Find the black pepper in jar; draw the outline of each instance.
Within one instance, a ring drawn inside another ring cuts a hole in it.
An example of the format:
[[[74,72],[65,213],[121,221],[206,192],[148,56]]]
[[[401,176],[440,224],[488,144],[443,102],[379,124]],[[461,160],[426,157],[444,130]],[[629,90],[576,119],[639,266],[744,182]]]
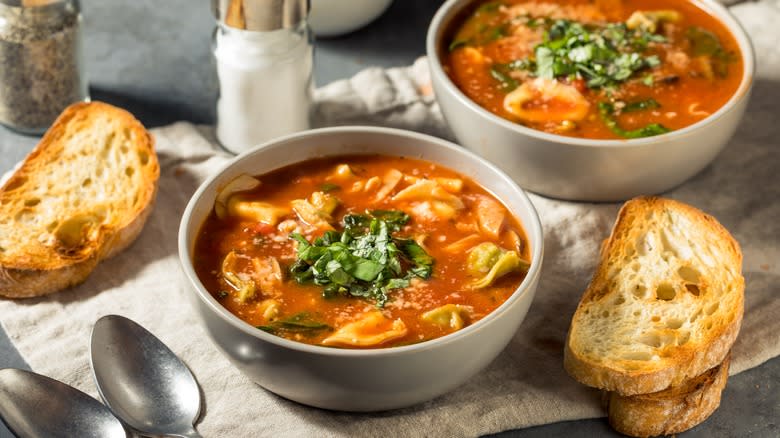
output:
[[[81,18],[78,0],[0,0],[0,123],[18,131],[29,133],[43,133],[68,104],[87,99],[87,88],[82,66],[81,41],[80,32]]]

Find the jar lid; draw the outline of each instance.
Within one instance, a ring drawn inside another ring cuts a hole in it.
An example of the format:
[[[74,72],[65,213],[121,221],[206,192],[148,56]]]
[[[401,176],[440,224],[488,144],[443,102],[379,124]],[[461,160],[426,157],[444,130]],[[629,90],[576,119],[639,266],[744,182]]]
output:
[[[214,15],[221,23],[234,28],[253,31],[270,31],[295,27],[306,18],[309,10],[309,0],[212,0],[212,7]]]
[[[33,7],[46,6],[55,3],[61,2],[63,0],[0,0],[0,4],[15,7]]]

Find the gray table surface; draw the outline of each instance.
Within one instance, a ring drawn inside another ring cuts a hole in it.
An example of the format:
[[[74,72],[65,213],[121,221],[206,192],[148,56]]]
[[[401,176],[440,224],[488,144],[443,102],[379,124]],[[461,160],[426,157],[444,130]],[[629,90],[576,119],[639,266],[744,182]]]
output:
[[[209,13],[209,1],[175,0],[157,1],[81,0],[85,21],[85,47],[91,97],[130,109],[147,127],[162,126],[178,120],[186,120],[198,123],[213,123],[214,113],[215,82],[210,47],[214,22]],[[316,41],[315,79],[318,86],[350,76],[366,67],[376,65],[385,67],[407,65],[424,53],[424,40],[428,23],[441,2],[430,0],[396,0],[385,14],[369,26],[347,36]],[[760,366],[731,378],[725,390],[720,408],[703,424],[681,435],[687,437],[780,437],[780,358],[776,358]],[[532,437],[565,436],[570,437],[617,436],[603,419],[567,422],[500,433],[501,437]],[[0,126],[0,173],[7,171],[31,150],[39,138],[19,135]],[[0,366],[29,368],[8,339],[4,331],[0,328]],[[0,423],[0,437],[12,436]],[[418,435],[424,432],[400,431],[404,435]]]

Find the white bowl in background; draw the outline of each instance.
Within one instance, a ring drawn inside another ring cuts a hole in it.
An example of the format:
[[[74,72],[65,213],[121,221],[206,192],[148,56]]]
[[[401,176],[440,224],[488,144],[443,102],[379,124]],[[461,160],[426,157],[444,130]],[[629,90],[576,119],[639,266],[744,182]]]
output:
[[[725,146],[733,135],[745,111],[752,86],[755,67],[754,55],[749,37],[726,8],[714,0],[696,0],[696,5],[716,17],[733,35],[740,49],[744,65],[742,80],[737,90],[726,104],[710,116],[690,126],[658,136],[626,140],[600,140],[576,138],[553,134],[526,127],[502,118],[481,107],[464,94],[451,80],[443,69],[441,53],[446,52],[448,32],[463,11],[474,4],[475,0],[448,0],[436,13],[428,29],[426,48],[434,91],[442,112],[459,143],[495,163],[527,190],[555,198],[586,201],[620,201],[639,195],[657,194],[675,187],[699,172],[712,161]]]
[[[393,0],[311,0],[311,8],[308,20],[310,26],[316,36],[329,37],[342,35],[356,30],[368,24],[380,16],[391,4]]]

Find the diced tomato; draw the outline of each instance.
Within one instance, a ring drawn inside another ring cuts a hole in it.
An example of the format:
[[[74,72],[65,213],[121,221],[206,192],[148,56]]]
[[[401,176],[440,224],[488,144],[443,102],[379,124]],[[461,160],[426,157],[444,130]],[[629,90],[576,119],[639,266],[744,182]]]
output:
[[[251,230],[255,233],[264,234],[269,234],[275,231],[275,229],[272,225],[262,222],[257,222],[257,223],[251,226]]]

